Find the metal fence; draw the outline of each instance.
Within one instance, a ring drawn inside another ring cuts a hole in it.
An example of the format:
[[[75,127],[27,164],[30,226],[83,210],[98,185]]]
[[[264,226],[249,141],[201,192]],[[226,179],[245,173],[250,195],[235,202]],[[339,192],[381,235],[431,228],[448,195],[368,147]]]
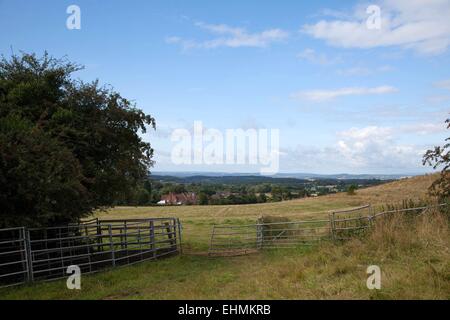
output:
[[[307,245],[314,241],[322,240],[330,235],[330,225],[329,220],[313,220],[309,221],[283,222],[263,223],[259,223],[247,225],[214,225],[210,242],[209,255],[235,255],[244,254],[267,248],[287,248],[303,244]]]
[[[73,265],[79,266],[83,274],[96,272],[106,268],[133,264],[140,261],[149,260],[181,252],[181,226],[178,218],[153,218],[149,219],[107,220],[96,219],[79,224],[75,224],[61,227],[41,228],[23,228],[0,229],[0,287],[15,285],[27,282],[42,280],[52,280],[67,277],[66,271],[68,266]]]
[[[328,219],[316,219],[300,221],[290,221],[266,223],[262,223],[260,219],[256,224],[238,225],[214,225],[211,235],[209,253],[210,256],[228,256],[245,254],[257,251],[261,249],[280,248],[286,248],[295,247],[301,245],[310,245],[319,241],[335,241],[344,240],[363,234],[372,224],[375,219],[395,213],[420,213],[437,206],[428,206],[413,208],[392,210],[375,213],[373,208],[369,205],[359,207],[350,209],[329,212]]]

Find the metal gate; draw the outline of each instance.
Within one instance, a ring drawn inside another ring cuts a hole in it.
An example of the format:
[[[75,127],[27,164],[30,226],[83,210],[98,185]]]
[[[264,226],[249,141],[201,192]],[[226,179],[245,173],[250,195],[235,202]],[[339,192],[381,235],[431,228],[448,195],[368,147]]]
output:
[[[351,209],[328,212],[328,219],[322,220],[288,221],[268,223],[261,223],[261,220],[254,224],[244,225],[217,225],[213,226],[210,243],[209,256],[226,256],[238,255],[255,252],[261,249],[272,248],[285,248],[296,247],[300,245],[310,245],[319,241],[337,241],[346,240],[356,236],[362,236],[375,220],[379,218],[392,216],[394,214],[411,214],[415,215],[422,214],[431,209],[448,210],[448,203],[409,208],[402,208],[384,211],[376,213],[370,205],[363,206]]]
[[[181,226],[178,218],[151,218],[147,219],[109,220],[100,220],[96,219],[83,223],[60,227],[42,228],[20,228],[0,229],[0,287],[13,285],[40,280],[49,280],[67,277],[66,271],[68,266],[77,264],[83,274],[97,272],[106,268],[133,264],[140,261],[149,260],[181,252]]]
[[[238,255],[255,252],[261,249],[286,248],[290,248],[302,245],[310,245],[319,241],[340,240],[346,239],[350,233],[354,234],[362,231],[369,226],[371,205],[366,205],[352,209],[330,212],[327,219],[317,219],[298,221],[265,222],[260,218],[255,224],[241,225],[214,225],[211,235],[209,253],[210,256],[225,255]]]

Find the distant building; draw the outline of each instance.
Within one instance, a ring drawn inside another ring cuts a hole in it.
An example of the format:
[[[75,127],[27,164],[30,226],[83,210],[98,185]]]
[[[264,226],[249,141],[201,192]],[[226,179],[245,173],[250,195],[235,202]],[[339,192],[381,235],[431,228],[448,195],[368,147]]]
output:
[[[158,202],[159,205],[177,205],[196,204],[197,202],[197,195],[194,193],[181,193],[177,194],[173,193],[168,193],[170,194],[164,195],[161,197],[161,201]]]

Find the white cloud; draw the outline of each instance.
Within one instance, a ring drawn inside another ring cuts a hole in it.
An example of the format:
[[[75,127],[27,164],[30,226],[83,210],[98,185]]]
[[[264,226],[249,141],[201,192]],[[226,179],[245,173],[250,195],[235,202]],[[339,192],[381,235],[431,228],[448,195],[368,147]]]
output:
[[[400,143],[400,137],[407,134],[406,128],[398,129],[398,128],[375,126],[368,126],[359,128],[354,127],[336,133],[336,140],[334,144],[329,146],[323,147],[299,145],[295,148],[283,149],[285,154],[280,159],[280,167],[286,171],[303,171],[338,172],[360,172],[381,172],[385,173],[392,172],[409,172],[426,171],[421,162],[424,152],[433,145],[428,146]]]
[[[386,0],[377,3],[381,9],[381,29],[367,29],[366,22],[368,17],[363,6],[358,6],[353,12],[350,18],[340,17],[333,20],[322,20],[314,24],[303,25],[301,31],[318,39],[324,40],[331,45],[346,48],[368,48],[397,46],[414,50],[422,54],[439,54],[445,52],[450,45],[450,2],[446,0]]]
[[[337,63],[341,61],[341,59],[339,58],[331,58],[326,55],[322,53],[317,53],[314,49],[308,48],[307,48],[301,52],[297,55],[297,58],[316,64],[324,65],[328,65]]]
[[[394,129],[387,127],[370,126],[362,128],[353,128],[338,133],[340,139],[337,143],[338,154],[347,160],[350,166],[360,168],[383,167],[387,168],[395,166],[395,167],[404,168],[416,167],[420,165],[420,160],[424,152],[423,148],[413,145],[398,144],[395,140],[394,135]]]
[[[335,141],[326,146],[311,146],[299,145],[293,148],[281,148],[279,152],[280,160],[280,167],[284,171],[299,172],[303,171],[318,172],[348,172],[352,173],[361,172],[381,172],[385,173],[392,172],[415,172],[429,170],[421,165],[422,157],[425,151],[441,141],[440,133],[446,130],[444,123],[422,122],[393,126],[378,126],[354,127],[334,133],[336,137]],[[150,139],[157,152],[158,170],[164,169],[174,169],[170,156],[170,152],[164,150],[167,145],[158,140]],[[416,140],[413,138],[423,134],[437,135],[429,137],[426,145],[409,142]],[[249,127],[255,128],[260,126],[254,123],[255,119],[249,119]],[[171,130],[172,126],[164,126],[164,133]],[[242,172],[248,172],[250,167],[243,167]],[[186,126],[187,130],[192,133],[193,127]],[[182,170],[192,170],[192,167],[187,167]],[[228,170],[224,166],[220,170]],[[434,136],[437,141],[431,141]],[[215,170],[211,166],[208,170]]]
[[[298,99],[302,99],[311,101],[316,102],[328,101],[342,96],[361,95],[366,95],[375,94],[377,95],[382,94],[393,93],[398,91],[397,89],[391,86],[383,85],[385,86],[371,87],[373,88],[359,87],[351,87],[332,90],[319,90],[301,91],[293,94],[292,97]]]
[[[356,128],[354,127],[348,130],[339,132],[338,135],[346,139],[364,140],[369,138],[379,140],[377,141],[382,142],[391,137],[392,133],[392,129],[388,127],[369,126],[362,128]]]
[[[286,31],[279,29],[269,29],[255,33],[249,33],[246,29],[242,28],[233,27],[223,24],[208,24],[201,22],[197,22],[195,25],[200,28],[216,36],[216,37],[204,41],[188,40],[178,37],[170,37],[166,38],[166,42],[170,44],[180,44],[184,49],[201,48],[211,49],[221,47],[229,47],[233,48],[244,47],[266,47],[273,43],[287,39],[289,35]]]

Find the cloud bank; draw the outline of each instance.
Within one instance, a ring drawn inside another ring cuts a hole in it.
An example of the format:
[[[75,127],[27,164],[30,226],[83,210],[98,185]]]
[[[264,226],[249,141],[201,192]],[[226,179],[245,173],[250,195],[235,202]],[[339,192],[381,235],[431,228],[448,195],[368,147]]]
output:
[[[321,20],[316,23],[303,25],[300,31],[318,39],[324,40],[329,44],[336,47],[351,48],[400,47],[413,50],[421,54],[432,55],[440,54],[446,51],[450,45],[450,1],[442,0],[385,0],[377,3],[381,10],[381,29],[368,29],[366,23],[368,16],[364,6],[357,6],[347,19],[344,14],[332,20]]]

